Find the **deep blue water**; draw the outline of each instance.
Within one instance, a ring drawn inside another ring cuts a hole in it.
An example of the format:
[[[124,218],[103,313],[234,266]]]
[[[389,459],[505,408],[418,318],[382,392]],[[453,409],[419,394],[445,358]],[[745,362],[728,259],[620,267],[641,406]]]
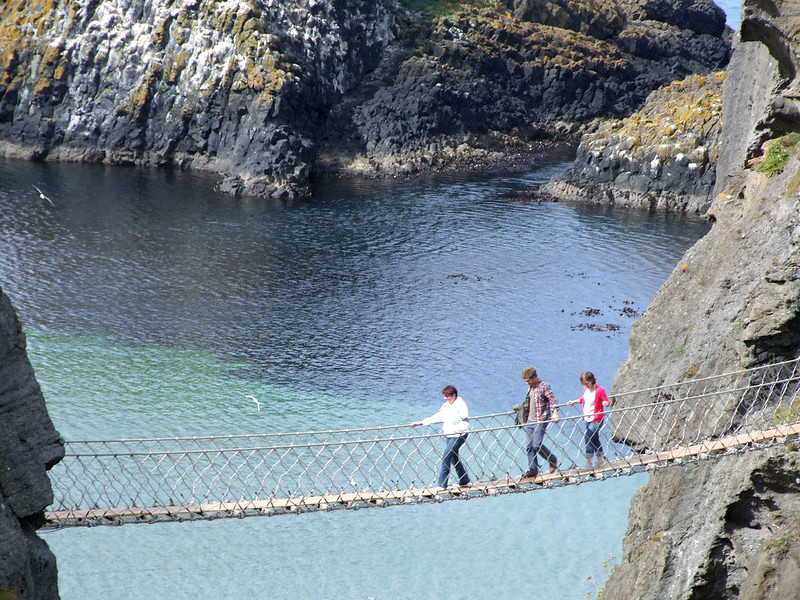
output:
[[[213,192],[213,179],[171,172],[87,166],[0,162],[0,284],[17,308],[28,338],[29,352],[56,428],[68,439],[291,431],[407,423],[436,412],[444,384],[454,383],[474,414],[505,410],[525,396],[519,370],[533,363],[563,401],[580,394],[579,373],[590,369],[607,388],[627,352],[627,332],[687,248],[708,229],[704,224],[667,216],[517,199],[514,192],[549,179],[567,157],[555,157],[530,173],[491,177],[479,174],[405,181],[318,181],[312,200],[292,203],[238,200]],[[507,598],[576,599],[594,595],[619,557],[630,499],[647,476],[633,476],[569,488],[442,504],[213,522],[58,531],[46,536],[58,559],[63,600],[238,598],[300,599]],[[520,581],[524,556],[540,557],[531,581]],[[34,184],[47,193],[55,206],[39,199]],[[261,398],[260,413],[245,395]]]

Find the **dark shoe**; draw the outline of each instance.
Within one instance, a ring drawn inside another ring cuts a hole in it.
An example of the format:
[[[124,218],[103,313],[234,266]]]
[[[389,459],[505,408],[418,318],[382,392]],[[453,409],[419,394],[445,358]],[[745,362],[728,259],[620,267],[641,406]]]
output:
[[[549,473],[551,474],[555,473],[558,469],[557,462],[556,464],[552,463],[551,462]]]
[[[522,476],[524,478],[533,478],[538,476],[538,472],[534,472],[534,471],[529,470],[525,472],[524,472]]]

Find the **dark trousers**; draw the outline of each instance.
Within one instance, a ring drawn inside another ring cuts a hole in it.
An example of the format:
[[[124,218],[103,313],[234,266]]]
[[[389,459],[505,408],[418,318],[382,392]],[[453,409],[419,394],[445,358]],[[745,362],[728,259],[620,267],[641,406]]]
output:
[[[543,441],[548,423],[529,423],[525,425],[526,441],[526,449],[529,471],[535,476],[539,472],[538,457],[539,454],[555,468],[557,465],[557,458],[548,448],[543,445]]]
[[[463,434],[456,437],[447,437],[445,449],[442,460],[441,470],[439,476],[437,484],[440,487],[446,487],[448,480],[451,466],[455,468],[458,479],[459,485],[467,485],[470,481],[463,464],[461,461],[458,453],[460,448],[465,442],[468,434]]]

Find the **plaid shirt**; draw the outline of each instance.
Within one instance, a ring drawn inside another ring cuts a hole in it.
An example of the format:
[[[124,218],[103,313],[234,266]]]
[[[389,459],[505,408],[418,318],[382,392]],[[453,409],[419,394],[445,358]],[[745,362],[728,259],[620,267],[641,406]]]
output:
[[[541,422],[550,420],[551,416],[552,408],[556,403],[553,393],[549,384],[545,382],[540,382],[536,387],[530,387],[527,396],[530,409],[528,422]]]

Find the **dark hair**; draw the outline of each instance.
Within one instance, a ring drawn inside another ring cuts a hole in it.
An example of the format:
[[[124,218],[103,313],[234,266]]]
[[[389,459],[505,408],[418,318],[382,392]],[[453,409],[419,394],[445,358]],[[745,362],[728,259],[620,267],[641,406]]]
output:
[[[450,385],[447,385],[447,386],[443,388],[442,393],[443,395],[448,396],[457,396],[458,394],[457,390],[454,386]]]
[[[581,383],[589,383],[596,384],[596,380],[595,377],[592,372],[586,371],[580,376],[580,379]]]

